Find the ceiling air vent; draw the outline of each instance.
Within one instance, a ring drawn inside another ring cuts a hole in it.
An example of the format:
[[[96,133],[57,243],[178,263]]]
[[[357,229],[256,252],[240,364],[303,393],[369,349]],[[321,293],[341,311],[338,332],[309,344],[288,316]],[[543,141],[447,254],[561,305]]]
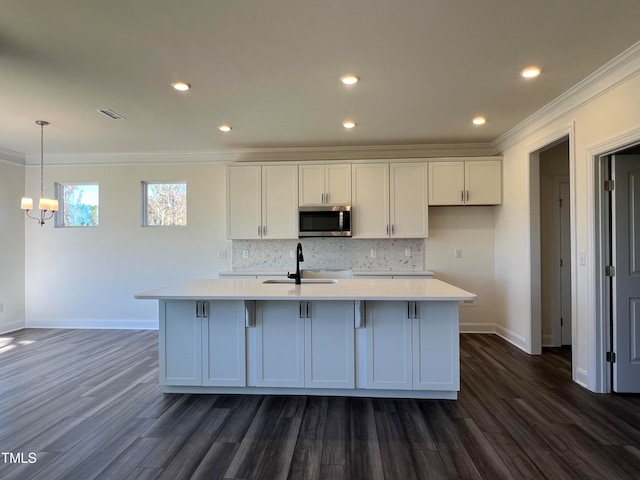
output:
[[[125,117],[117,113],[110,109],[98,109],[98,113],[99,112],[104,115],[113,119],[118,120],[126,119]]]

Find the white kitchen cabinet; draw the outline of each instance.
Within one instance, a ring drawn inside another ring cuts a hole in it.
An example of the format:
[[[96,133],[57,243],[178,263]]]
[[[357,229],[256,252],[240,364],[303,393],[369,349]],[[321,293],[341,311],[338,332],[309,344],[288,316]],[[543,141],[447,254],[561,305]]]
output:
[[[352,178],[353,238],[426,238],[428,234],[428,190],[427,165],[423,162],[413,162],[411,163],[394,163],[354,164]]]
[[[413,347],[412,351],[413,365],[413,390],[457,391],[460,387],[460,378],[459,374],[460,366],[459,339],[458,304],[451,302],[409,302],[415,305],[414,315],[412,321],[412,337]]]
[[[254,239],[261,238],[262,228],[262,166],[244,166],[242,167],[228,167],[226,171],[227,205],[227,239]]]
[[[421,390],[444,391],[460,390],[459,367],[458,304],[451,302],[400,302],[366,301],[366,388],[373,389]]]
[[[390,165],[390,236],[398,238],[428,238],[428,169],[426,163],[395,163]]]
[[[257,301],[255,309],[255,325],[253,329],[255,345],[252,345],[251,352],[250,385],[264,387],[304,387],[305,380],[304,375],[304,333],[305,319],[301,309],[302,302],[294,301]]]
[[[244,301],[217,301],[215,302],[206,302],[205,313],[207,317],[202,317],[202,338],[203,376],[202,385],[207,386],[246,386],[246,350],[245,327],[245,316]]]
[[[201,334],[202,326],[200,317],[196,317],[196,302],[187,300],[160,301],[159,330],[159,339],[160,361],[159,370],[160,384],[167,385],[193,386],[202,385],[202,338]]]
[[[501,160],[471,160],[469,161],[438,161],[429,163],[429,205],[433,206],[442,205],[496,205],[502,203],[502,185]]]
[[[355,387],[354,301],[307,301],[304,309],[305,317],[305,388],[346,388],[351,389]]]
[[[299,165],[299,206],[326,205],[351,205],[351,164],[329,164],[325,165],[311,164],[311,165]]]
[[[159,347],[162,353],[160,368],[160,383],[166,385],[197,386],[246,386],[246,345],[244,329],[244,302],[235,300],[210,302],[202,301],[168,300],[161,302],[159,341]]]
[[[296,165],[272,165],[254,166],[232,166],[227,168],[227,239],[289,239],[298,238],[298,174]]]
[[[409,302],[397,302],[367,301],[365,309],[366,315],[365,327],[366,331],[366,388],[373,389],[392,389],[411,390],[413,382],[412,373],[412,324],[407,312]]]
[[[354,164],[352,172],[352,232],[353,238],[384,238],[389,236],[389,165],[385,163],[375,163],[373,164]]]
[[[355,385],[354,315],[354,301],[257,301],[255,309],[255,326],[252,330],[250,349],[250,385],[265,387],[343,388],[352,389]]]

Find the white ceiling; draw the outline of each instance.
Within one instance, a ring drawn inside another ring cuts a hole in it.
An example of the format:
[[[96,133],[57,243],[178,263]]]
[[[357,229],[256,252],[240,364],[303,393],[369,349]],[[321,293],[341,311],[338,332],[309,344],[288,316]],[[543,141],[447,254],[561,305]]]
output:
[[[52,123],[45,131],[45,154],[195,152],[253,148],[469,143],[490,143],[639,40],[640,0],[109,0],[2,0],[0,4],[0,148],[29,155],[39,154],[40,132],[34,120],[43,119]],[[521,69],[534,63],[544,70],[537,80],[524,80],[518,76]],[[362,82],[348,89],[338,81],[345,72],[358,74]],[[169,87],[176,79],[192,83],[192,91],[180,94]],[[117,122],[96,112],[108,107],[128,118]],[[358,127],[348,132],[340,125],[344,119],[353,119]],[[471,125],[472,116],[487,116],[485,127]],[[229,123],[234,129],[227,135],[216,130],[220,123]]]

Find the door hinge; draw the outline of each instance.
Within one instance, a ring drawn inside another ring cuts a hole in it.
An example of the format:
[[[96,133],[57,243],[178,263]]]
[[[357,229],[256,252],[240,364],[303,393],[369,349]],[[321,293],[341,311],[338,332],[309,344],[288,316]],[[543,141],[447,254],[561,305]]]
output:
[[[616,363],[616,356],[615,352],[606,352],[606,361],[609,363]]]
[[[606,180],[604,183],[604,185],[605,191],[609,191],[609,192],[613,191],[615,186],[614,183],[615,183],[614,180]]]
[[[606,266],[605,269],[605,275],[608,277],[614,277],[616,272],[615,267],[616,266]]]

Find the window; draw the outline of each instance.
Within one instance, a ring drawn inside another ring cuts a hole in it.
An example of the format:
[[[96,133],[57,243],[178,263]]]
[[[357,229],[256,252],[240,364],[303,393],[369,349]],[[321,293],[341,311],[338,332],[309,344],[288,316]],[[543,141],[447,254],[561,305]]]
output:
[[[164,226],[187,225],[187,187],[186,182],[175,183],[159,182],[142,182],[143,198],[143,226]]]
[[[86,183],[82,184],[70,183],[64,183],[60,184],[56,184],[57,196],[59,203],[59,209],[56,221],[56,226],[61,227],[74,227],[97,226],[99,223],[99,185],[96,183]]]

